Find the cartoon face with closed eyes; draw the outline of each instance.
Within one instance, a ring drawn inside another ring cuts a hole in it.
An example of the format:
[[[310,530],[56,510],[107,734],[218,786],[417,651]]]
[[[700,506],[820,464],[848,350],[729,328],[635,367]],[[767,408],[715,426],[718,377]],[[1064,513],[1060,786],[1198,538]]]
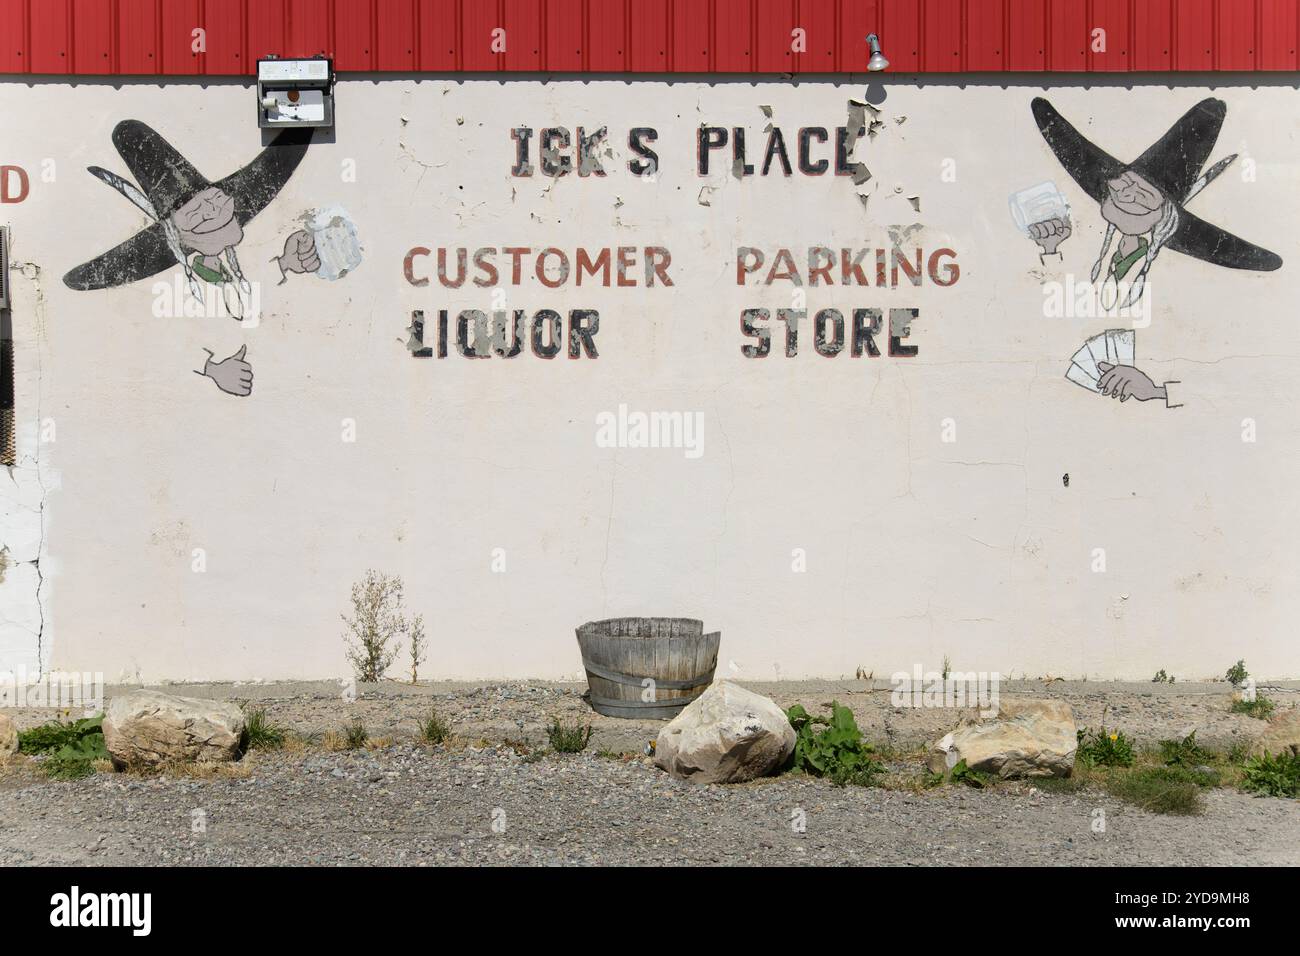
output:
[[[1101,216],[1126,236],[1139,236],[1153,231],[1165,214],[1166,199],[1156,187],[1134,171],[1128,170],[1106,182],[1107,192],[1101,204]]]
[[[210,256],[217,255],[226,249],[236,245],[243,239],[243,229],[237,219],[234,198],[214,185],[204,189],[177,209],[172,215],[183,247]]]

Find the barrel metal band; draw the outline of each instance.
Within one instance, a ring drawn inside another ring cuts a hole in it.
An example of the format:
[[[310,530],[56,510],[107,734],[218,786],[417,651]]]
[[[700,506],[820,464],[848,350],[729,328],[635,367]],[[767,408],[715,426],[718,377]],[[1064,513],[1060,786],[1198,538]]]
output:
[[[674,680],[651,678],[625,674],[607,669],[592,663],[583,663],[586,670],[599,677],[620,684],[635,686],[643,686],[643,680],[653,680],[655,686],[666,689],[687,690],[711,683],[712,678],[707,676],[688,680]]]
[[[590,695],[590,701],[594,704],[609,707],[635,709],[644,709],[683,706],[693,701],[702,695],[703,691],[684,697],[649,701],[614,699]]]

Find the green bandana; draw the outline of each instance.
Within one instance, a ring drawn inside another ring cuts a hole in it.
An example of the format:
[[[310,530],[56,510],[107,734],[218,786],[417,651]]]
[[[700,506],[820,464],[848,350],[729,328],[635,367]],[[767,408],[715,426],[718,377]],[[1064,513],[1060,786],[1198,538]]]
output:
[[[224,265],[218,260],[219,272],[204,265],[202,254],[196,254],[191,264],[193,272],[208,283],[215,284],[220,284],[230,281],[231,277]]]
[[[1139,237],[1139,244],[1137,249],[1128,255],[1121,257],[1121,252],[1117,251],[1113,254],[1111,270],[1117,280],[1123,280],[1134,264],[1145,257],[1149,244],[1148,240],[1144,237]]]

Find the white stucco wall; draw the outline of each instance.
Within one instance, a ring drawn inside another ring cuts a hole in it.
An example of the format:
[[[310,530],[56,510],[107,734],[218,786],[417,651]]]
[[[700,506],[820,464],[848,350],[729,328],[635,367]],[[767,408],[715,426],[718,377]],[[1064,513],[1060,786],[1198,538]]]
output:
[[[568,677],[582,672],[572,628],[589,619],[626,614],[691,615],[722,631],[722,671],[745,678],[828,676],[952,666],[1008,674],[1146,678],[1162,667],[1184,679],[1218,674],[1239,657],[1259,676],[1297,676],[1300,461],[1297,220],[1300,216],[1300,98],[1287,88],[1087,88],[893,83],[856,155],[873,177],[732,176],[727,150],[699,177],[694,137],[700,124],[746,128],[750,154],[761,161],[765,129],[843,125],[864,88],[854,83],[342,80],[334,135],[318,140],[273,203],[247,225],[238,258],[260,290],[264,315],[255,329],[224,318],[155,317],[152,279],[90,293],[66,288],[61,276],[149,224],[144,215],[84,170],[90,164],[127,174],[110,138],[120,119],[147,122],[212,180],[231,174],[261,150],[252,90],[241,85],[0,83],[0,161],[28,171],[31,195],[0,210],[12,227],[20,466],[3,504],[14,565],[1,588],[0,670],[37,664],[139,680],[325,677],[345,674],[341,621],[351,583],[371,567],[403,576],[410,610],[424,613],[433,645],[422,677]],[[1105,231],[1099,212],[1044,144],[1029,108],[1043,94],[1097,145],[1132,160],[1203,97],[1222,97],[1229,112],[1210,159],[1241,155],[1189,208],[1283,257],[1278,272],[1232,271],[1165,250],[1150,271],[1151,326],[1137,330],[1137,364],[1156,381],[1180,380],[1190,397],[1181,409],[1090,395],[1063,376],[1083,340],[1123,321],[1045,316],[1043,283],[1086,279]],[[534,277],[505,288],[507,308],[599,311],[598,359],[412,358],[405,346],[411,311],[494,307],[490,289],[410,286],[402,272],[410,248],[667,246],[673,287],[629,288],[544,288]],[[737,286],[736,249],[890,248],[890,226],[923,226],[904,246],[955,250],[961,279],[949,287],[806,287],[807,308],[916,308],[911,357],[819,357],[806,323],[795,358],[783,355],[780,323],[765,359],[742,355],[741,310],[791,306],[791,284]],[[352,217],[365,250],[362,266],[338,281],[292,274],[283,285],[273,259],[308,210],[339,205]],[[609,127],[607,177],[512,177],[513,126]],[[704,451],[599,447],[596,416],[620,408],[702,413]],[[1008,215],[1009,194],[1049,179],[1071,200],[1075,231],[1046,266]],[[256,378],[250,397],[227,396],[193,370],[245,347]],[[627,171],[629,127],[655,127],[661,168],[653,183]]]

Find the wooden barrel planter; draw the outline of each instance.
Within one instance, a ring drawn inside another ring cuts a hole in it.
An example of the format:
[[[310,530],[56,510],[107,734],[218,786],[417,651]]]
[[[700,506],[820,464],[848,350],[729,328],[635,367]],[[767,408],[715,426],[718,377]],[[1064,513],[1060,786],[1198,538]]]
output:
[[[588,680],[590,705],[600,714],[613,717],[671,719],[706,689],[713,679],[720,642],[720,632],[705,634],[701,620],[678,618],[618,618],[586,623],[575,630]],[[654,680],[654,693],[651,700],[643,700],[646,678]]]

